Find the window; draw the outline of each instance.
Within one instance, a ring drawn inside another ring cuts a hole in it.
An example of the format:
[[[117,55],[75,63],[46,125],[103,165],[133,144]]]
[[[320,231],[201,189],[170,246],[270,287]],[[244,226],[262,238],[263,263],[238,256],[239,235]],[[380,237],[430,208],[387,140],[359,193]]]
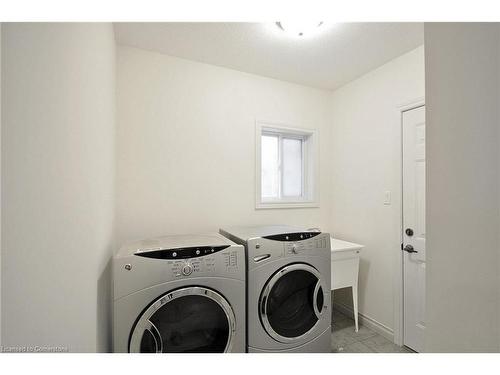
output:
[[[316,168],[315,131],[290,128],[271,124],[258,122],[256,135],[257,139],[257,184],[256,189],[257,193],[256,208],[301,207],[312,207],[317,206],[314,179]]]

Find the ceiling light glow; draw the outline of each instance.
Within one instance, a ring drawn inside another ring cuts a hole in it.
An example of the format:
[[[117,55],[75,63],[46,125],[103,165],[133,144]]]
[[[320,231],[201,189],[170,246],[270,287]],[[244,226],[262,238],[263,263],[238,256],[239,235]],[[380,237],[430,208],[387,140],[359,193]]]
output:
[[[278,27],[284,32],[291,36],[299,38],[308,37],[317,33],[322,30],[321,26],[323,26],[323,22],[312,22],[304,21],[306,22],[296,21],[281,21],[276,23],[277,27]]]

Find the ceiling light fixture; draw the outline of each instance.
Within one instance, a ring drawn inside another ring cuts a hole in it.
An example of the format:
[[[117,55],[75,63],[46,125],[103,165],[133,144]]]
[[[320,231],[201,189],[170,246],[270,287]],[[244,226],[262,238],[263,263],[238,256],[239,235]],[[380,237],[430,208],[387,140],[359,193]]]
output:
[[[301,37],[310,36],[319,32],[323,22],[296,22],[280,21],[275,24],[283,31],[292,36],[297,37]]]

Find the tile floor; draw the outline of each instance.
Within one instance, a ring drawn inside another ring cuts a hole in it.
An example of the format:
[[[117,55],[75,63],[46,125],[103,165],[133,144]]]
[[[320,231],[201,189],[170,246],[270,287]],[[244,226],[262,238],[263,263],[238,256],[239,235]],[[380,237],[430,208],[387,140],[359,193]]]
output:
[[[332,352],[337,353],[415,353],[406,347],[399,347],[384,337],[362,325],[359,326],[359,331],[355,333],[354,324],[354,320],[334,309],[332,324]]]

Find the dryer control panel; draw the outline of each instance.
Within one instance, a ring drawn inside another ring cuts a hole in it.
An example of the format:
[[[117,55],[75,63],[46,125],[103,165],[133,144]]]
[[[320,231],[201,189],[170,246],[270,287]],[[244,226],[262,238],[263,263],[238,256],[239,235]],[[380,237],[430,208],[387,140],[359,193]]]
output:
[[[297,257],[302,256],[330,256],[330,236],[328,233],[312,232],[300,232],[298,233],[288,233],[263,237],[259,238],[254,238],[248,241],[247,245],[248,257],[248,265],[249,269],[260,266],[261,264],[280,259]]]
[[[321,236],[312,240],[305,241],[301,240],[300,241],[288,242],[284,244],[285,252],[289,255],[297,254],[301,254],[313,251],[317,249],[325,249],[329,244],[328,238],[323,237],[325,236]]]
[[[321,232],[297,232],[295,233],[288,233],[273,235],[265,236],[261,238],[263,238],[275,241],[286,242],[292,242],[301,241],[315,237],[321,234]]]

